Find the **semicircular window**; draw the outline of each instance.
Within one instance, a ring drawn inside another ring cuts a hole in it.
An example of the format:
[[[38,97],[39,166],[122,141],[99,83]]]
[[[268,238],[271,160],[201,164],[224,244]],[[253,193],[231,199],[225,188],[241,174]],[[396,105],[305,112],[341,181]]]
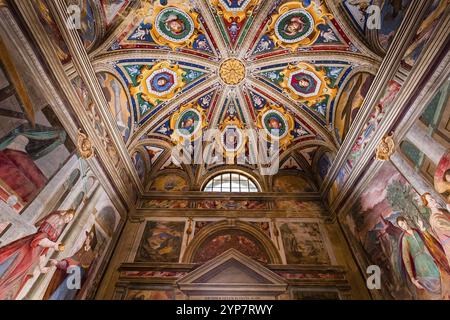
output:
[[[209,180],[203,189],[203,191],[208,192],[257,192],[260,190],[255,183],[251,179],[244,175],[236,173],[224,173],[216,176]]]

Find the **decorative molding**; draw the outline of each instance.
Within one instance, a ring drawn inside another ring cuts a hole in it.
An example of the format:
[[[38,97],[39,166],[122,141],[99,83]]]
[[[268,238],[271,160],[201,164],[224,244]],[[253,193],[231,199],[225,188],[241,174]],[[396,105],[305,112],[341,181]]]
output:
[[[381,161],[385,161],[390,159],[390,157],[395,151],[395,144],[393,138],[393,134],[391,134],[386,136],[381,140],[376,148],[376,159]]]
[[[80,129],[79,128],[77,139],[77,149],[79,154],[82,159],[87,160],[93,157],[95,152],[91,141],[87,135]]]
[[[335,160],[322,186],[322,192],[324,199],[332,184],[336,178],[339,171],[344,164],[363,127],[366,123],[374,107],[378,102],[388,84],[389,81],[393,79],[398,72],[401,61],[407,49],[407,45],[414,36],[419,26],[417,23],[424,14],[429,3],[418,0],[414,0],[409,6],[404,19],[396,33],[389,49],[381,64],[379,69],[362,105],[346,137],[339,150]]]

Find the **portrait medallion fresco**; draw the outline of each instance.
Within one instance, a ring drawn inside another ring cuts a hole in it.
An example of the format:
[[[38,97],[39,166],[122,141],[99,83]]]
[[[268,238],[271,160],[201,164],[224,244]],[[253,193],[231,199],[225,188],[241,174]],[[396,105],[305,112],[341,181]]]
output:
[[[183,76],[185,72],[177,65],[170,64],[168,61],[164,61],[151,66],[145,66],[140,69],[140,74],[137,78],[138,85],[134,87],[131,87],[130,92],[133,95],[141,94],[141,97],[148,102],[153,104],[157,104],[157,101],[165,101],[175,96],[175,94],[185,86],[185,82]]]
[[[201,137],[201,131],[206,125],[206,118],[203,109],[197,104],[191,103],[181,107],[178,111],[173,114],[170,121],[170,126],[173,131],[173,133],[171,137],[173,142],[193,141],[200,137]]]
[[[319,9],[313,4],[304,9],[302,2],[288,2],[280,7],[277,12],[272,16],[269,31],[270,37],[274,43],[281,47],[289,49],[293,51],[297,50],[300,46],[306,46],[310,45],[316,41],[320,35],[320,31],[317,27],[318,24],[325,23],[324,16],[328,15],[327,13]]]
[[[290,95],[293,99],[301,101],[309,105],[311,105],[323,99],[323,96],[328,95],[334,98],[338,90],[330,87],[329,83],[330,83],[325,70],[316,70],[313,66],[306,63],[300,63],[294,66],[290,65],[280,73],[284,76],[283,80],[280,85],[288,95]]]
[[[294,127],[294,122],[293,117],[289,114],[281,107],[273,105],[268,105],[262,109],[258,115],[257,124],[260,129],[263,129],[267,136],[262,136],[269,142],[278,141],[280,148],[285,148],[293,139],[291,132]]]
[[[151,35],[155,42],[161,45],[168,46],[174,49],[185,46],[192,46],[199,34],[199,30],[198,13],[192,10],[182,2],[173,6],[165,7],[158,4],[155,4],[153,16],[154,25],[150,30]]]

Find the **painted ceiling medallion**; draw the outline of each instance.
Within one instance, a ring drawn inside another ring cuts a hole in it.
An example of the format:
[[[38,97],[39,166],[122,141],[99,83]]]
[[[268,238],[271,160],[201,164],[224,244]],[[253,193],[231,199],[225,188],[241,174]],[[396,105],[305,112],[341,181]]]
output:
[[[245,77],[246,72],[245,65],[240,61],[236,59],[232,58],[225,61],[221,64],[219,72],[221,78],[224,83],[230,85],[236,85],[243,81]]]
[[[170,127],[173,132],[171,136],[173,143],[181,143],[185,141],[193,141],[201,137],[202,129],[206,127],[206,117],[205,112],[198,103],[190,103],[183,106],[176,112],[172,116],[170,120]]]
[[[290,134],[294,127],[294,121],[292,116],[287,113],[285,109],[279,106],[273,105],[268,104],[259,112],[257,120],[257,124],[259,128],[264,130],[266,134],[266,139],[269,143],[275,140],[279,142],[280,149],[284,149],[293,141],[294,137]]]
[[[150,29],[151,35],[155,42],[161,45],[168,46],[174,49],[186,46],[190,46],[193,44],[199,33],[198,14],[192,10],[187,6],[185,1],[171,1],[168,8],[155,3],[152,20],[154,23],[154,27]]]
[[[151,66],[144,66],[140,71],[140,75],[137,77],[138,85],[134,87],[131,87],[130,91],[132,95],[142,94],[142,98],[148,102],[154,105],[159,101],[165,101],[170,99],[175,96],[175,94],[185,86],[183,75],[185,72],[177,65],[171,65],[168,61],[164,61]]]
[[[289,49],[293,51],[297,50],[301,46],[308,46],[315,42],[320,35],[320,31],[316,26],[322,23],[325,23],[324,17],[325,15],[322,8],[317,8],[315,4],[312,4],[306,8],[304,8],[301,2],[288,2],[280,7],[277,13],[272,16],[271,24],[269,26],[269,31],[270,37],[275,44],[281,47]]]
[[[245,151],[246,137],[243,130],[244,126],[242,122],[237,118],[229,116],[219,127],[220,132],[221,130],[220,142],[222,146],[224,155],[228,159],[233,160],[237,156],[241,154]]]
[[[337,89],[329,87],[329,80],[324,70],[317,71],[313,66],[305,63],[300,63],[294,66],[290,65],[287,69],[283,70],[282,75],[284,76],[283,81],[280,85],[287,93],[291,95],[293,99],[301,101],[308,105],[312,105],[321,100],[324,95],[329,95],[334,97]]]
[[[230,22],[234,21],[241,22],[247,17],[253,13],[253,10],[259,2],[259,0],[211,0],[211,4],[218,9],[218,14],[223,16],[226,21]]]

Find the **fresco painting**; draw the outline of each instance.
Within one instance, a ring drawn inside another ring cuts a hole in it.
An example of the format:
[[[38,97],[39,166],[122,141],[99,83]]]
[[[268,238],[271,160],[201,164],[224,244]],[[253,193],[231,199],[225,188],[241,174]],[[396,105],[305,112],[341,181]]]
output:
[[[72,280],[71,275],[68,271],[69,269],[79,273],[81,277],[81,287],[85,284],[89,271],[98,254],[95,250],[97,245],[97,239],[94,227],[90,232],[86,232],[84,241],[81,247],[73,256],[60,260],[50,259],[49,264],[57,268],[51,279],[43,298],[45,300],[72,300],[76,298],[79,289],[72,289],[70,284]]]
[[[388,85],[382,97],[370,115],[368,120],[364,126],[361,133],[356,140],[347,159],[346,165],[350,170],[356,162],[360,159],[364,152],[368,144],[370,143],[386,113],[391,109],[393,103],[399,92],[401,88],[400,84],[394,81],[389,81]]]
[[[448,252],[449,216],[447,210],[443,208],[430,196],[425,197],[425,201],[420,197],[406,180],[390,162],[385,162],[363,193],[347,217],[346,222],[354,240],[358,242],[369,262],[380,266],[385,277],[382,286],[382,293],[386,298],[403,299],[449,299],[450,271]]]
[[[195,254],[193,261],[199,263],[203,263],[208,261],[228,250],[232,248],[262,263],[268,263],[270,260],[265,248],[254,236],[242,230],[230,229],[232,230],[222,230],[213,234],[209,237],[200,245]]]
[[[189,201],[187,200],[150,200],[145,202],[143,206],[144,208],[155,209],[169,209],[188,208],[189,206]]]
[[[197,208],[202,209],[206,209],[229,210],[262,210],[267,209],[267,203],[263,201],[253,200],[235,201],[237,200],[203,200],[197,202]]]
[[[186,180],[182,177],[178,175],[172,174],[168,174],[166,175],[162,175],[156,178],[155,178],[150,187],[150,191],[188,191],[189,187]]]
[[[277,209],[301,212],[318,212],[323,211],[325,210],[322,204],[322,203],[315,201],[310,201],[290,200],[278,200],[274,202]]]
[[[331,154],[332,153],[326,152],[320,156],[318,160],[318,173],[321,179],[324,180],[327,175],[332,164],[333,158]]]
[[[128,4],[129,4],[130,0],[101,0],[102,5],[106,20],[107,25],[109,25],[113,22],[115,18],[121,14]]]
[[[0,199],[17,212],[21,212],[39,193],[47,184],[53,176],[65,163],[75,148],[74,144],[68,139],[65,131],[52,109],[39,91],[39,87],[26,87],[26,92],[13,90],[14,94],[0,101]],[[2,71],[3,81],[10,83],[9,77],[18,78],[16,81],[26,82],[28,86],[36,84],[35,80],[28,77],[19,77],[16,72],[28,72],[24,66],[23,69],[18,70],[14,68]],[[27,100],[31,103],[22,103]],[[10,59],[15,59],[11,54]]]
[[[97,75],[103,90],[103,92],[109,104],[110,110],[113,118],[116,121],[117,127],[125,142],[127,141],[131,132],[131,118],[129,102],[126,91],[119,80],[115,76],[110,73],[106,72],[101,72],[97,74]]]
[[[89,48],[93,45],[96,38],[96,18],[94,14],[93,7],[93,3],[89,0],[84,0],[81,4],[81,17],[80,21],[81,25],[81,30],[79,30],[80,36],[83,41],[85,48]]]
[[[416,34],[412,40],[404,56],[403,61],[407,64],[412,67],[420,57],[421,54],[427,42],[430,38],[433,32],[439,24],[444,13],[448,6],[448,1],[442,0],[433,0],[425,16],[425,20],[421,24]]]
[[[287,222],[281,224],[279,227],[284,247],[286,258],[288,264],[330,264],[330,260],[320,229],[319,224],[314,222]]]
[[[0,300],[10,300],[15,299],[33,274],[45,273],[48,269],[45,265],[45,256],[50,249],[60,251],[64,251],[64,244],[57,242],[64,229],[75,217],[75,211],[71,209],[64,211],[56,211],[51,213],[46,217],[37,223],[37,230],[36,232],[0,248]]]
[[[381,12],[381,28],[378,33],[378,36],[381,47],[385,50],[388,49],[400,25],[403,20],[405,14],[408,7],[412,0],[396,0],[394,1],[384,1],[383,6]]]
[[[90,212],[85,211],[82,204],[76,209],[59,210],[51,212],[36,222],[36,231],[0,247],[0,300],[10,300],[23,298],[24,292],[30,289],[30,285],[42,278],[48,279],[40,298],[46,300],[72,300],[85,298],[91,294],[92,284],[100,266],[105,262],[105,254],[111,239],[118,226],[118,214],[104,190],[100,186],[97,190],[98,197],[95,209],[98,213],[97,219],[91,219],[80,229],[78,234],[68,240],[66,235],[63,242],[62,235],[76,228],[76,218],[80,215],[89,215]],[[67,270],[75,270],[80,276],[80,286],[75,288],[69,284],[74,282]],[[54,253],[59,253],[56,258]],[[71,197],[70,193],[66,196]]]
[[[142,156],[141,152],[136,152],[133,157],[133,163],[135,167],[136,171],[141,182],[142,184],[145,181],[146,167],[143,155]]]
[[[211,299],[267,298],[301,300],[378,299],[395,300],[450,300],[450,220],[448,159],[450,106],[444,89],[428,103],[430,93],[448,79],[446,32],[438,26],[447,22],[450,0],[415,1],[409,0],[206,0],[108,0],[26,1],[0,0],[0,259],[0,300],[171,300],[196,297]],[[218,129],[221,149],[211,156],[226,154],[229,164],[210,163],[202,152],[204,163],[185,164],[170,153],[181,142],[194,147],[204,129]],[[276,151],[280,164],[277,174],[267,175],[266,155],[252,160],[250,132],[244,129],[260,129],[264,134],[258,151]],[[373,264],[382,268],[381,290],[365,290],[364,270]],[[383,157],[379,146],[374,160],[373,148],[384,134],[395,134],[394,156]],[[81,11],[81,28],[70,28],[63,4],[76,5]],[[381,9],[380,29],[368,27],[374,5]],[[421,145],[411,137],[422,128],[435,145]],[[407,13],[418,20],[414,28],[405,18]],[[74,288],[72,272],[81,277]],[[386,80],[372,87],[375,77]],[[91,155],[81,149],[92,144]],[[407,53],[391,60],[403,48]],[[225,131],[234,139],[225,141]],[[395,76],[385,79],[390,69]],[[401,176],[412,168],[410,177]],[[420,10],[425,3],[428,11]]]
[[[145,227],[139,247],[135,258],[135,262],[178,262],[180,254],[185,222],[170,222],[148,221]]]
[[[56,53],[58,57],[62,63],[67,63],[71,58],[68,48],[52,15],[44,0],[37,0],[32,2],[32,3],[36,10],[39,15],[39,19],[42,25],[49,36],[53,42],[55,46]]]
[[[275,176],[273,184],[273,191],[276,192],[312,192],[316,190],[307,179],[301,176],[297,175],[279,175]]]
[[[125,300],[174,300],[175,298],[175,294],[173,290],[147,290],[141,289],[143,290],[128,290]]]
[[[346,84],[336,106],[335,113],[335,119],[334,124],[336,136],[339,143],[343,142],[362,104],[373,81],[374,76],[368,73],[357,73]]]

